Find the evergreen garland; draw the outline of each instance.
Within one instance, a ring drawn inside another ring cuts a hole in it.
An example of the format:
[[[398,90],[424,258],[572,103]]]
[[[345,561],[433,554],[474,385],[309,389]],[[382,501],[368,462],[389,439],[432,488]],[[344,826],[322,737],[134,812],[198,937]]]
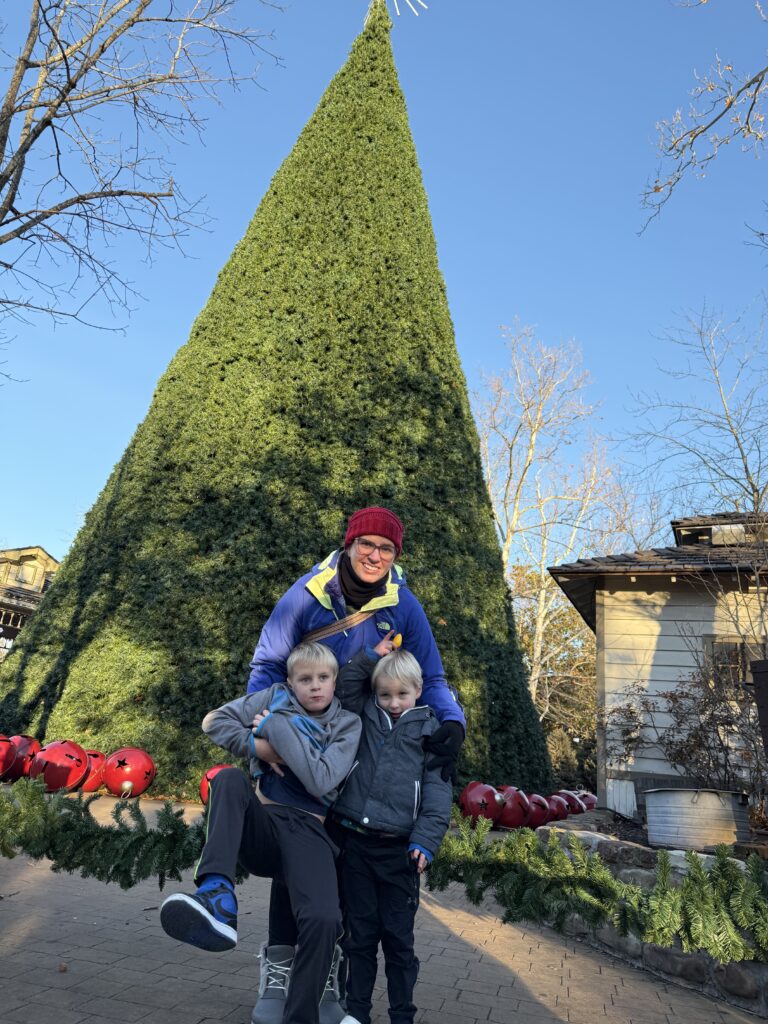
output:
[[[282,592],[339,544],[347,515],[370,503],[390,506],[406,523],[404,569],[431,622],[450,682],[457,686],[469,721],[461,774],[546,792],[551,780],[542,730],[528,692],[462,368],[460,364],[422,178],[390,44],[391,23],[384,0],[377,0],[346,64],[335,77],[272,183],[182,346],[159,382],[150,408],[87,518],[43,602],[0,669],[0,728],[49,740],[67,737],[104,752],[132,745],[146,747],[158,765],[158,780],[166,794],[194,797],[200,776],[220,756],[198,729],[205,712],[244,693],[250,659],[261,628]]]
[[[768,961],[768,870],[758,856],[750,855],[745,871],[734,865],[725,846],[718,847],[713,864],[708,869],[694,852],[686,854],[688,872],[678,886],[672,884],[670,860],[665,850],[658,853],[655,888],[650,892],[616,879],[598,855],[589,853],[577,836],[569,835],[567,852],[553,831],[545,844],[530,829],[518,829],[497,840],[489,840],[491,822],[481,818],[475,826],[457,814],[426,879],[430,888],[441,890],[454,881],[463,884],[468,899],[477,906],[491,894],[502,908],[504,922],[527,920],[563,930],[575,917],[596,929],[606,924],[662,947],[678,947],[687,952],[703,950],[721,963],[748,960]],[[126,889],[150,877],[157,877],[161,890],[168,878],[177,880],[197,862],[205,840],[204,819],[189,824],[166,802],[154,828],[148,827],[138,801],[119,801],[113,810],[114,825],[97,824],[89,809],[97,796],[45,795],[43,781],[25,779],[0,792],[0,856],[12,857],[19,853],[50,860],[54,871],[76,872]]]
[[[443,889],[451,882],[462,882],[469,900],[478,905],[487,894],[492,894],[502,907],[504,921],[526,920],[547,924],[561,931],[575,917],[596,928],[609,923],[623,933],[663,947],[677,946],[687,952],[703,950],[721,963],[753,959],[768,962],[768,872],[762,860],[753,854],[748,858],[746,871],[737,868],[724,845],[717,848],[714,862],[708,869],[694,852],[687,853],[688,872],[678,886],[672,884],[670,859],[665,850],[658,853],[655,889],[648,891],[614,878],[598,854],[590,854],[576,836],[568,836],[568,851],[563,849],[554,831],[545,845],[531,830],[519,829],[499,840],[489,841],[490,821],[479,819],[476,826],[455,814],[455,830],[447,835],[427,878],[431,888]]]
[[[117,801],[112,813],[115,824],[107,826],[97,823],[89,809],[98,795],[68,797],[62,794],[46,795],[43,780],[21,779],[10,790],[0,791],[0,855],[9,858],[21,852],[35,859],[48,858],[54,871],[79,872],[82,877],[90,877],[128,889],[147,878],[156,877],[161,890],[168,878],[180,881],[182,872],[194,866],[205,842],[205,820],[188,825],[183,819],[183,810],[175,810],[169,801],[158,814],[156,828],[149,827],[137,801]]]

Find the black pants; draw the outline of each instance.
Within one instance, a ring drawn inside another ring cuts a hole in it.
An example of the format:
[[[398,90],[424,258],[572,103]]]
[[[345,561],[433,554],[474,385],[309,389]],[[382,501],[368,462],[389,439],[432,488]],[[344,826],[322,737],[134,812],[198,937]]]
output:
[[[419,877],[414,862],[408,855],[408,839],[404,837],[388,839],[349,831],[345,839],[341,883],[346,925],[345,950],[348,962],[346,1005],[348,1013],[364,1024],[369,1024],[373,990],[377,972],[377,951],[380,943],[384,955],[391,1024],[412,1024],[416,1009],[412,998],[418,974],[419,962],[414,952],[414,921],[419,902]]]
[[[295,956],[282,1024],[318,1024],[319,1004],[325,988],[336,942],[342,932],[335,861],[338,851],[319,820],[304,811],[280,805],[261,805],[246,776],[240,769],[224,769],[211,781],[207,839],[194,876],[198,882],[207,874],[220,874],[233,881],[239,864],[249,873],[278,880],[285,888],[295,926]]]

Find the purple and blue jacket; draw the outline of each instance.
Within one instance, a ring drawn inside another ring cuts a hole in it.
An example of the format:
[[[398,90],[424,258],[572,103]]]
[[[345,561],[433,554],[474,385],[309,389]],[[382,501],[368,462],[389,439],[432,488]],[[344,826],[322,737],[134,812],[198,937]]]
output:
[[[407,586],[402,568],[394,564],[382,583],[382,591],[359,610],[376,612],[363,623],[321,641],[332,650],[340,665],[347,664],[360,651],[373,647],[392,630],[402,635],[402,646],[418,660],[423,676],[422,701],[431,707],[439,722],[456,721],[466,728],[463,711],[454,692],[448,685],[439,653],[424,610]],[[336,567],[341,551],[335,551],[295,583],[278,601],[262,630],[251,664],[247,692],[252,693],[285,681],[287,654],[308,634],[349,615],[341,590]]]

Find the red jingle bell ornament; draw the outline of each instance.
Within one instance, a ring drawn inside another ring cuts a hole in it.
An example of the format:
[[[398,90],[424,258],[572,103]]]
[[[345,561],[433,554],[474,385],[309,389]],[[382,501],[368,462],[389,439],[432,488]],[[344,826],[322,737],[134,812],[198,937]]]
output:
[[[525,793],[512,786],[498,787],[503,796],[503,805],[497,821],[498,826],[512,829],[526,826],[530,810],[530,803]]]
[[[528,794],[529,808],[529,814],[526,826],[534,830],[552,819],[549,805],[547,799],[541,795],[535,794]]]
[[[106,755],[98,750],[88,749],[85,752],[88,759],[88,769],[85,778],[80,787],[82,792],[96,792],[103,784],[103,773],[106,760]]]
[[[222,770],[226,768],[236,767],[229,764],[220,763],[206,770],[201,779],[199,790],[201,802],[207,805],[209,794],[210,784],[214,777]]]
[[[568,805],[565,799],[561,795],[553,794],[547,799],[550,809],[551,820],[563,820],[568,817]]]
[[[481,784],[471,787],[466,787],[460,798],[460,806],[464,817],[470,817],[475,821],[480,817],[485,817],[494,822],[499,818],[505,798],[492,786],[485,784]]]
[[[122,798],[137,797],[147,790],[155,777],[156,767],[152,759],[147,752],[139,748],[128,747],[118,750],[108,756],[104,764],[103,775],[104,785],[111,794]]]
[[[470,781],[464,788],[459,796],[458,801],[459,807],[463,816],[468,817],[470,816],[469,812],[466,808],[466,802],[470,793],[476,788],[484,785],[484,783],[477,781]]]
[[[9,782],[14,782],[23,777],[28,776],[32,759],[41,748],[41,743],[36,738],[26,735],[15,735],[10,737],[10,741],[16,746],[16,758],[6,773],[4,781]]]
[[[52,742],[44,746],[34,755],[29,770],[29,778],[43,777],[47,793],[59,791],[74,791],[84,779],[88,769],[88,758],[83,748],[68,739]]]
[[[586,807],[576,792],[567,790],[559,790],[555,795],[562,797],[566,801],[568,808],[570,814],[581,814],[586,811]]]
[[[597,799],[595,795],[588,791],[578,791],[576,795],[585,806],[586,810],[590,811],[595,809],[597,805]]]
[[[16,758],[16,746],[10,738],[4,735],[0,735],[0,781],[12,766]]]

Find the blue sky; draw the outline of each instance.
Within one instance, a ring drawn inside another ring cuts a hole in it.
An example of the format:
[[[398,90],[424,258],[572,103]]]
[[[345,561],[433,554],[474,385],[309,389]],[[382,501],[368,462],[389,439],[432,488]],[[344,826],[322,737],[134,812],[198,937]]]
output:
[[[402,16],[394,21],[393,44],[423,170],[461,358],[471,387],[505,360],[498,326],[520,318],[549,345],[576,340],[592,377],[591,398],[602,404],[603,428],[616,433],[628,424],[629,388],[669,387],[658,371],[670,358],[661,336],[681,311],[709,306],[752,320],[762,312],[767,255],[749,242],[748,224],[764,223],[764,164],[733,149],[719,158],[704,181],[689,181],[643,235],[639,194],[656,167],[654,124],[684,103],[696,69],[706,71],[717,53],[746,72],[764,66],[768,31],[749,0],[715,0],[692,10],[669,0],[551,0],[428,0],[430,9],[415,19],[401,1]],[[210,110],[204,145],[193,139],[173,153],[177,178],[188,195],[203,195],[213,223],[186,243],[187,258],[168,249],[147,266],[127,242],[111,253],[142,294],[123,334],[39,322],[18,329],[5,353],[7,369],[26,382],[0,388],[0,408],[6,441],[0,548],[39,544],[61,558],[150,404],[155,383],[180,345],[268,185],[362,26],[367,0],[292,0],[283,14],[246,0],[258,25],[274,30],[281,68],[265,60],[257,87],[223,94],[223,104]],[[8,14],[5,49],[16,51],[24,23]]]

